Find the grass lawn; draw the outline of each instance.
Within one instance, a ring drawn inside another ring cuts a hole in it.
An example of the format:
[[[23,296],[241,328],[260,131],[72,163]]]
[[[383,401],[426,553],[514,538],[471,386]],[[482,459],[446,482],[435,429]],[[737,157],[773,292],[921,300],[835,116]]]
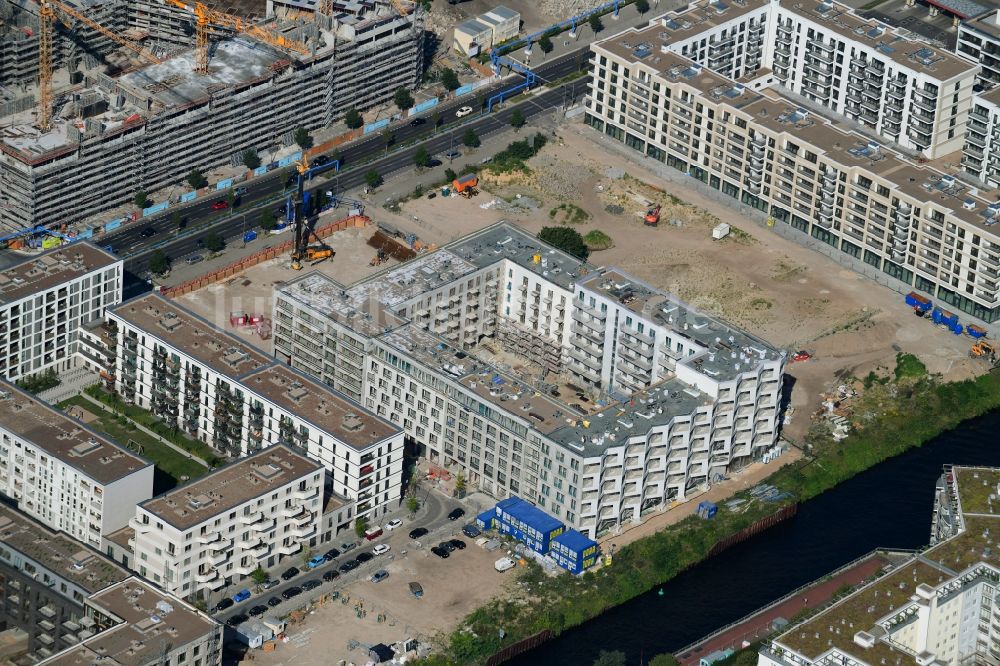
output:
[[[113,415],[102,410],[84,397],[76,396],[58,404],[59,409],[65,409],[69,406],[79,406],[99,417],[89,425],[94,429],[106,434],[125,447],[131,439],[142,448],[142,455],[155,464],[157,472],[154,482],[154,494],[158,494],[170,489],[188,480],[203,476],[208,470],[204,465],[188,458],[136,428],[130,423],[123,425],[115,419]]]

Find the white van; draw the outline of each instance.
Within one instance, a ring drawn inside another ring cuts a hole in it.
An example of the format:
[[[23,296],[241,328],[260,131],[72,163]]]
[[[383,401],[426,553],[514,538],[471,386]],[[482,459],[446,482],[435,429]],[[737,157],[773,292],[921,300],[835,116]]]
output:
[[[495,563],[495,567],[496,571],[500,572],[504,572],[511,569],[515,567],[516,565],[515,561],[507,557],[498,559]]]

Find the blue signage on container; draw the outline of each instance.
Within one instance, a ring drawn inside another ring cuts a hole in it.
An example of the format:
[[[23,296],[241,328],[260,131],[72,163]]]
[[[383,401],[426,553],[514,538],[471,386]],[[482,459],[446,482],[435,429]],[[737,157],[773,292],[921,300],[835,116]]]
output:
[[[216,190],[222,190],[228,188],[232,186],[232,179],[226,179],[216,183]]]
[[[114,230],[122,226],[123,221],[122,219],[118,219],[106,223],[104,226],[104,231],[107,232]]]
[[[170,202],[165,201],[143,209],[142,214],[145,217],[167,209]]]
[[[369,124],[364,127],[364,134],[368,134],[379,130],[389,125],[389,119],[383,119],[370,124]]]
[[[180,202],[189,202],[193,200],[197,197],[197,191],[192,191],[185,193],[180,196]]]

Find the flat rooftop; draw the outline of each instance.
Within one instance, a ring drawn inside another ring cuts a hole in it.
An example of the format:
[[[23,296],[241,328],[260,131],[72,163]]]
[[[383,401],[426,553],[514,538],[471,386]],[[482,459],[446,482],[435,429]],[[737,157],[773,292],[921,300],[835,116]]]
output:
[[[56,532],[18,511],[0,504],[0,541],[8,548],[46,568],[54,574],[78,586],[89,595],[130,577],[131,573],[100,553],[85,546],[75,539],[62,532]]]
[[[365,410],[356,403],[341,395],[328,386],[318,383],[289,367],[277,364],[243,378],[242,383],[246,388],[293,414],[309,422],[356,450],[363,451],[399,433],[400,429],[389,422]]]
[[[374,337],[386,331],[404,324],[405,320],[397,316],[380,301],[377,290],[350,291],[330,277],[318,271],[314,271],[281,287],[280,293],[284,296],[320,312],[349,329],[367,337]]]
[[[8,382],[0,381],[0,427],[19,437],[32,443],[35,447],[100,484],[107,485],[153,464],[127,450],[112,440],[91,430],[83,423],[57,410]]]
[[[656,28],[655,32],[661,39],[663,43],[671,44],[685,41],[713,28],[727,23],[768,5],[770,0],[714,0],[691,3],[684,11],[671,11],[650,23],[650,27]]]
[[[120,619],[120,623],[71,648],[45,661],[48,666],[92,666],[97,663],[108,663],[117,666],[140,666],[159,662],[165,645],[177,647],[196,642],[211,633],[219,631],[219,624],[210,617],[175,597],[165,593],[137,578],[133,577],[90,597],[88,603],[108,614]]]
[[[190,311],[157,293],[153,292],[128,301],[108,310],[120,318],[158,338],[167,345],[193,358],[202,364],[231,379],[235,380],[273,364],[274,360],[238,338],[222,330]]]
[[[0,303],[10,303],[58,286],[63,283],[97,270],[113,266],[122,260],[89,242],[85,241],[50,250],[0,271]]]
[[[979,31],[996,38],[1000,38],[1000,11],[996,8],[992,8],[973,18],[963,22],[963,26],[972,28]]]
[[[323,469],[319,463],[282,444],[276,444],[221,468],[193,482],[170,491],[140,504],[143,509],[180,530],[186,530],[285,485]]]

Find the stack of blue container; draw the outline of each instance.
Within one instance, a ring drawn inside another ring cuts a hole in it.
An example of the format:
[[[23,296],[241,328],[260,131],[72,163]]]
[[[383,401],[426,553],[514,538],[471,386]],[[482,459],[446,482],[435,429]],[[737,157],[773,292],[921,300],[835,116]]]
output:
[[[597,543],[576,530],[570,529],[552,539],[549,556],[561,566],[574,574],[579,574],[594,564],[597,560],[599,547]]]
[[[559,535],[565,530],[565,526],[559,521],[545,512],[520,498],[513,496],[497,503],[495,508],[497,528],[501,533],[508,534],[538,553],[544,554],[549,551],[551,539]]]

